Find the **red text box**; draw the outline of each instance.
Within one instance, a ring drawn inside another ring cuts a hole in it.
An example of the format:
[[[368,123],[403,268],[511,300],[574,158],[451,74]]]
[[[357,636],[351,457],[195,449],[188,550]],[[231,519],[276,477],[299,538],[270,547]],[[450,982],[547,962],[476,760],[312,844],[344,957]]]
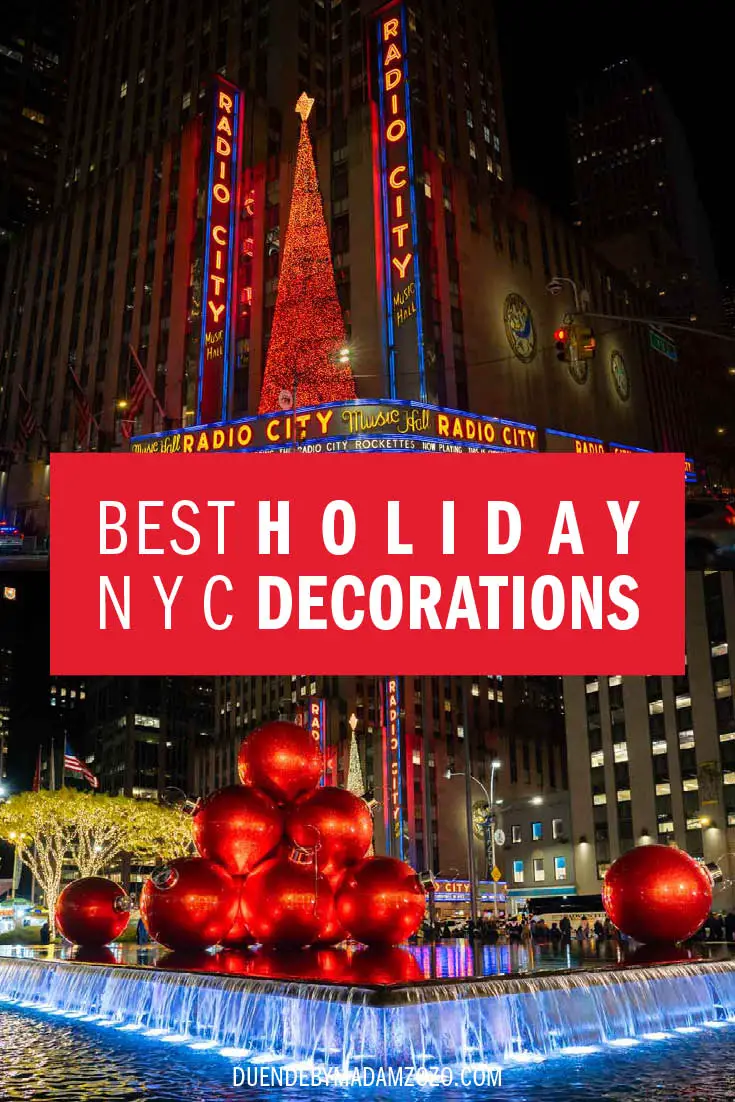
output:
[[[683,455],[316,455],[294,454],[193,456],[63,454],[52,456],[52,672],[57,675],[144,674],[216,675],[329,674],[676,674],[684,671],[684,588]],[[288,553],[279,553],[278,532],[288,543]],[[267,518],[277,526],[268,536]]]

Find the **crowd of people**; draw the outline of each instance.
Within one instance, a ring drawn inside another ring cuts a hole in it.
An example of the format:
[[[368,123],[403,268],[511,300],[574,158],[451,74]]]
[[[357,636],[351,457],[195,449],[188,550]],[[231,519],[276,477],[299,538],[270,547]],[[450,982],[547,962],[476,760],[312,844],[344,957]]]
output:
[[[735,909],[731,908],[727,913],[721,912],[712,912],[705,921],[695,935],[693,935],[692,941],[735,942]]]
[[[534,917],[523,914],[507,919],[486,917],[478,921],[470,920],[464,924],[436,922],[433,927],[428,922],[423,925],[423,936],[425,941],[438,941],[456,938],[467,938],[489,944],[503,943],[516,944],[541,943],[570,943],[574,940],[581,942],[592,940],[620,940],[624,938],[607,916],[603,922],[599,918],[591,922],[584,914],[574,926],[568,916],[562,916],[560,920],[549,923],[542,917]]]
[[[618,930],[608,917],[591,920],[584,915],[574,924],[566,914],[557,921],[547,923],[543,916],[537,917],[521,914],[508,918],[484,917],[480,920],[459,923],[455,921],[424,923],[422,933],[424,941],[439,941],[460,938],[476,940],[489,944],[527,944],[532,943],[557,944],[579,942],[627,941],[625,934]],[[712,912],[701,927],[691,938],[691,942],[709,941],[735,943],[735,908],[725,913]]]

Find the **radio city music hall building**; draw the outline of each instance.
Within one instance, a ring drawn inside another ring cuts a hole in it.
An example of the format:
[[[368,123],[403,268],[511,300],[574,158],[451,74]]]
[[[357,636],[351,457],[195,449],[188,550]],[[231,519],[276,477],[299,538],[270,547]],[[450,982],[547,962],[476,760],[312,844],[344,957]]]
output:
[[[596,324],[596,358],[570,364],[557,359],[554,332],[575,303],[568,282],[557,297],[546,290],[553,277],[574,281],[590,311],[638,318],[652,307],[540,202],[513,189],[491,4],[429,0],[411,4],[276,0],[105,2],[82,1],[54,212],[13,244],[0,314],[0,433],[3,445],[2,506],[32,530],[45,532],[48,518],[48,451],[90,446],[105,450],[127,447],[122,431],[137,355],[155,391],[136,419],[133,451],[194,452],[259,448],[473,448],[533,451],[593,451],[668,448],[697,455],[700,392],[693,372],[650,349],[646,329],[618,322]],[[398,688],[403,731],[402,833],[415,848],[426,808],[436,817],[439,770],[460,767],[465,724],[473,736],[473,768],[482,780],[496,751],[507,761],[507,795],[563,789],[563,735],[546,730],[546,714],[560,715],[559,690],[533,684],[517,687],[518,714],[540,714],[539,731],[511,746],[509,723],[494,709],[503,690],[495,676]],[[348,368],[356,399],[302,403],[294,367],[295,410],[260,409],[304,124],[316,165],[344,334],[340,368]],[[216,749],[200,773],[206,784],[224,783],[232,762],[229,714],[244,728],[303,697],[325,700],[347,774],[347,720],[365,708],[363,766],[369,775],[381,753],[371,734],[384,729],[389,688],[299,677],[295,687],[276,676],[270,679],[224,679],[218,685]],[[453,808],[422,855],[451,876],[463,871],[460,796],[452,796]],[[80,440],[79,404],[69,380],[73,370],[98,426]],[[15,448],[24,394],[42,430]],[[443,753],[419,745],[429,727]],[[301,129],[293,108],[313,98]],[[431,699],[431,725],[422,710]]]

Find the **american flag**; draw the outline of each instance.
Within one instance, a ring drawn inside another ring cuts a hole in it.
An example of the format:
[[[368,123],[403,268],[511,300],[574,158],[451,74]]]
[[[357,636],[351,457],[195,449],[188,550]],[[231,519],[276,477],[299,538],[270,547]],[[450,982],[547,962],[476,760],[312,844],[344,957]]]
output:
[[[32,408],[29,400],[23,389],[19,387],[20,400],[18,422],[18,443],[22,448],[31,437],[32,437],[38,427],[38,422]]]
[[[164,412],[139,358],[131,344],[129,349],[138,373],[135,381],[130,391],[128,407],[125,412],[125,417],[121,422],[121,432],[126,439],[130,439],[133,433],[137,416],[141,412],[146,398],[150,395],[163,420]]]
[[[83,446],[88,443],[90,424],[95,421],[90,405],[78,379],[71,362],[69,362],[68,369],[72,380],[77,411],[76,426],[78,445]]]
[[[125,418],[120,425],[124,436],[127,440],[132,436],[136,419],[142,408],[150,389],[144,372],[139,370],[137,378],[130,391],[129,402]]]
[[[99,788],[99,779],[88,769],[86,765],[72,753],[69,743],[65,740],[64,759],[64,772],[79,773],[94,789]]]

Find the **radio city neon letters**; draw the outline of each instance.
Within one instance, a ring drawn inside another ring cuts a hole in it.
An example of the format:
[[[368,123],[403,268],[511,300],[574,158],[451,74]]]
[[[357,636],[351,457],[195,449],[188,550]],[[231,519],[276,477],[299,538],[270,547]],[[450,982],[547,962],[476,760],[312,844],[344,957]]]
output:
[[[198,422],[218,421],[227,415],[227,390],[229,379],[231,319],[236,204],[239,170],[239,110],[240,92],[220,80],[216,83],[207,200],[201,345],[199,359]]]
[[[379,106],[379,124],[376,134],[376,153],[379,158],[383,232],[382,280],[385,289],[386,343],[391,396],[426,400],[421,309],[421,296],[418,266],[416,215],[410,111],[407,82],[405,9],[401,1],[390,5],[376,16],[376,49],[375,64],[378,70]]]

